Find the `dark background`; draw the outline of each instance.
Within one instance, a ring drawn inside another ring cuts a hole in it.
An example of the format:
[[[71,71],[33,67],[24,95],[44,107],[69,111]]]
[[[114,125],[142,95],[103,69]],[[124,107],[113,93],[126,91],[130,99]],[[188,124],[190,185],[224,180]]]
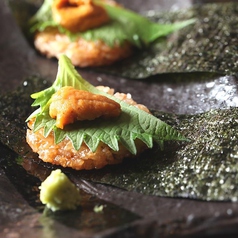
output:
[[[111,219],[112,212],[107,216],[97,218],[105,223],[100,225],[100,229],[88,231],[82,228],[78,229],[65,222],[58,220],[53,215],[42,219],[42,213],[37,210],[21,192],[17,186],[24,187],[30,181],[35,185],[39,182],[35,181],[23,172],[25,180],[20,179],[18,185],[14,184],[12,178],[6,173],[7,169],[3,165],[0,169],[0,237],[66,237],[123,237],[169,237],[235,237],[238,233],[237,223],[238,219],[238,204],[229,202],[212,202],[187,199],[148,196],[105,186],[92,184],[85,182],[77,185],[96,198],[95,202],[108,203],[108,207],[115,206],[114,210],[116,215],[123,214],[132,214],[132,220],[124,222],[120,220],[112,226],[107,225]],[[234,99],[237,94],[237,88],[236,77],[232,76],[227,77],[221,76],[213,78],[197,79],[192,82],[178,82],[172,79],[157,81],[132,80],[85,70],[78,69],[82,76],[96,85],[100,83],[113,87],[118,91],[131,93],[137,101],[155,109],[168,112],[192,114],[209,110],[213,108],[236,106]],[[1,31],[0,40],[0,93],[10,92],[22,83],[24,79],[32,75],[39,75],[53,82],[57,69],[57,61],[49,60],[37,54],[26,39],[18,25],[18,19],[25,11],[19,11],[17,16],[17,9],[12,10],[8,4],[15,2],[3,0],[0,4],[0,27]],[[119,1],[129,8],[139,12],[151,10],[176,10],[196,4],[211,2],[226,2],[224,1],[167,1],[151,0],[147,1],[135,0],[133,1]],[[1,160],[13,154],[2,145],[1,154]],[[224,94],[229,95],[228,99],[218,98],[218,93],[221,88],[226,88]],[[215,86],[208,91],[206,84],[215,81]],[[96,213],[87,213],[87,219],[92,218]],[[21,2],[25,7],[24,2],[30,3],[34,1],[18,1],[18,7]]]

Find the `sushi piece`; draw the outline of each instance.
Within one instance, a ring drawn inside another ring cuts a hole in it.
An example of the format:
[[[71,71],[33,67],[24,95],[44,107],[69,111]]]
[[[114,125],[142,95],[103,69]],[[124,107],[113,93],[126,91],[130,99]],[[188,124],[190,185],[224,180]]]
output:
[[[49,58],[59,58],[61,54],[67,55],[75,66],[84,67],[95,67],[109,65],[126,58],[132,55],[136,48],[143,49],[160,37],[168,34],[185,26],[191,22],[176,24],[171,24],[163,25],[152,22],[136,13],[126,9],[115,1],[111,0],[45,0],[42,6],[32,18],[30,22],[30,30],[33,35],[33,39],[35,47],[39,52]]]
[[[71,60],[73,64],[81,67],[109,65],[119,60],[126,58],[132,54],[132,45],[128,41],[122,42],[115,42],[110,46],[101,39],[93,40],[87,40],[78,33],[87,31],[105,25],[111,21],[105,9],[101,6],[96,4],[91,0],[56,0],[52,1],[51,12],[53,21],[57,23],[60,27],[49,27],[42,31],[36,31],[34,38],[34,44],[37,50],[49,58],[54,57],[58,58],[62,54],[67,55]],[[110,0],[100,1],[116,7],[120,6],[115,2]],[[61,28],[63,28],[75,35],[74,39],[64,31],[62,32]]]
[[[42,128],[34,132],[33,130],[34,118],[32,118],[28,123],[28,128],[26,138],[33,151],[39,154],[39,158],[46,162],[47,162],[65,167],[70,167],[77,170],[87,169],[85,170],[95,169],[99,169],[109,164],[116,164],[121,163],[124,158],[133,157],[135,156],[121,144],[119,146],[119,150],[115,151],[103,142],[100,142],[95,152],[92,152],[84,142],[79,149],[75,149],[70,139],[66,138],[58,144],[55,144],[54,135],[52,131],[46,138],[44,135],[44,129]],[[101,112],[103,111],[108,112],[105,114],[114,114],[110,116],[119,116],[120,112],[119,104],[112,100],[111,99],[113,106],[109,106],[105,111],[105,105],[106,101],[111,100],[106,97],[101,95],[91,94],[91,99],[88,97],[89,103],[84,103],[85,110],[81,110],[78,105],[81,104],[80,99],[74,101],[74,107],[79,108],[77,111],[84,120],[93,120],[94,110],[90,106],[95,96],[101,96],[106,100],[96,104],[94,99],[94,105],[99,103],[97,111]],[[68,106],[73,104],[71,99],[66,99],[64,105],[61,102],[52,100],[51,105],[53,109],[49,111],[57,110],[69,120],[72,118],[72,114],[74,114]],[[109,92],[116,97],[120,99],[121,98],[126,102],[148,112],[150,111],[143,105],[138,104],[131,98],[130,94],[118,93],[113,94],[113,89],[103,86],[99,86],[100,90]],[[148,147],[142,142],[138,140],[136,141],[137,155]],[[60,125],[56,122],[59,128],[63,128],[62,123],[59,123]],[[82,90],[76,90],[75,88],[76,93],[80,94]],[[56,121],[61,117],[58,113]],[[55,97],[59,94],[58,92],[52,96]],[[71,113],[64,112],[70,110]],[[62,109],[67,106],[66,110]],[[72,99],[72,91],[70,96]],[[77,115],[74,119],[77,120]],[[65,87],[61,89],[65,90]]]
[[[147,107],[136,102],[132,99],[131,94],[119,93],[108,87],[103,86],[95,87],[82,78],[74,68],[68,57],[61,55],[59,62],[59,70],[55,81],[51,87],[42,91],[31,95],[35,100],[32,106],[41,106],[27,118],[28,127],[26,135],[26,139],[33,151],[39,154],[39,158],[46,162],[64,167],[69,167],[78,170],[100,169],[107,165],[120,163],[126,158],[138,156],[142,152],[147,149],[152,147],[154,141],[162,146],[163,140],[173,139],[178,140],[186,139],[175,130],[152,115]]]

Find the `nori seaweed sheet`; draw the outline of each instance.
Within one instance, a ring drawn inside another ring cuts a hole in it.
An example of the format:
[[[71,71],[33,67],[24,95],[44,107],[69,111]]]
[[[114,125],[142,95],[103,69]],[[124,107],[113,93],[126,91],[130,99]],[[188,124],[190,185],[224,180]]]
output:
[[[176,128],[185,136],[191,140],[188,142],[167,142],[163,151],[156,148],[148,151],[137,158],[125,160],[121,165],[109,166],[104,169],[89,171],[77,171],[70,169],[64,169],[64,171],[79,179],[83,178],[91,181],[113,185],[121,188],[146,194],[161,196],[194,198],[197,199],[222,201],[226,200],[237,201],[238,195],[238,168],[237,164],[238,152],[237,138],[238,120],[238,108],[231,108],[229,109],[218,109],[200,114],[192,115],[183,115],[169,114],[153,111],[154,115]],[[33,92],[37,91],[47,84],[37,77],[33,77],[25,81],[23,85],[19,89],[0,98],[0,116],[1,126],[0,141],[22,156],[27,154],[30,150],[24,139],[26,126],[24,121],[31,111],[29,96]],[[39,161],[32,161],[32,163],[39,163]],[[48,167],[55,167],[47,164]],[[37,171],[32,171],[32,173],[37,173]]]
[[[145,194],[174,197],[181,197],[208,200],[224,201],[225,200],[237,201],[238,197],[238,164],[237,162],[238,156],[237,133],[238,127],[238,108],[232,108],[228,109],[220,110],[219,109],[196,115],[178,115],[153,112],[166,122],[174,126],[192,141],[186,144],[168,143],[165,147],[164,151],[153,151],[146,153],[136,160],[125,160],[121,166],[107,168],[103,171],[97,171],[97,173],[81,173],[80,177],[84,176],[93,181],[109,184],[130,190],[134,190]]]
[[[229,75],[236,74],[238,70],[238,17],[238,3],[224,3],[220,4],[210,4],[198,5],[183,11],[163,13],[150,11],[146,14],[152,21],[163,23],[168,23],[187,19],[196,18],[195,24],[188,26],[173,34],[166,40],[161,40],[148,49],[142,52],[138,52],[133,56],[121,62],[117,63],[112,66],[99,68],[97,70],[129,78],[146,78],[157,74],[185,72],[214,72]]]

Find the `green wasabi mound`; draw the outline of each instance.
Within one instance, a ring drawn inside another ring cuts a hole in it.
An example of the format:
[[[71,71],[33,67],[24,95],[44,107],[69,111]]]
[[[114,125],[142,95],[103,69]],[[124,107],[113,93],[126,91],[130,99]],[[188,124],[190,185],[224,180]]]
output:
[[[45,181],[43,181],[40,187],[40,198],[41,202],[47,206],[47,207],[53,211],[62,210],[72,210],[76,209],[80,202],[80,196],[79,191],[76,186],[72,183],[64,173],[62,173],[60,169],[59,169],[52,171],[50,175],[47,177]]]

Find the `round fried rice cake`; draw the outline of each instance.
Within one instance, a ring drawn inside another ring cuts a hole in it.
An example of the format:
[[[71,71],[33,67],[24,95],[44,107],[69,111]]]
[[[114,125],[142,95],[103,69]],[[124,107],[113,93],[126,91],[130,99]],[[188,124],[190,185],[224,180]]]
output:
[[[61,142],[57,144],[54,143],[54,136],[52,131],[48,137],[44,137],[43,132],[43,128],[34,132],[32,130],[34,119],[33,119],[28,122],[29,129],[27,130],[26,139],[33,151],[39,154],[39,158],[46,162],[65,167],[70,167],[77,170],[82,170],[99,169],[109,164],[116,164],[121,163],[123,159],[129,157],[134,157],[123,145],[119,145],[119,151],[113,151],[110,147],[105,144],[101,142],[95,152],[93,152],[89,149],[85,143],[82,144],[79,150],[75,150],[70,140],[66,138]],[[116,97],[149,113],[149,110],[144,105],[138,104],[132,99],[130,94],[118,93],[114,93],[114,90],[107,87],[100,86],[99,89],[112,95]],[[137,155],[148,148],[142,141],[136,139],[135,143],[137,148]]]
[[[72,41],[66,34],[60,33],[57,29],[53,28],[48,28],[41,32],[37,32],[35,36],[34,44],[36,48],[41,54],[45,55],[49,58],[59,58],[59,56],[63,54],[67,56],[72,61],[73,65],[81,67],[92,67],[108,65],[112,64],[115,62],[128,57],[132,54],[132,47],[130,43],[126,42],[123,44],[116,44],[113,46],[109,46],[100,40],[96,41],[88,41],[80,37]]]
[[[89,41],[79,36],[72,40],[69,36],[63,33],[59,32],[57,28],[53,27],[49,27],[42,31],[36,32],[34,39],[35,48],[42,54],[50,58],[58,58],[62,54],[66,55],[72,61],[73,65],[81,67],[92,67],[108,65],[120,60],[126,58],[132,54],[133,48],[131,44],[126,41],[123,43],[115,43],[114,45],[110,46],[101,40],[93,41]],[[89,29],[98,27],[111,21],[110,20],[107,14],[100,20],[100,15],[97,11],[101,8],[102,14],[106,11],[101,7],[93,3],[93,1],[87,0],[89,1],[72,0],[67,3],[67,1],[58,0],[53,4],[52,13],[57,12],[57,14],[53,14],[53,18],[56,15],[55,21],[67,29],[72,32],[82,32]],[[123,7],[112,0],[101,0],[110,5],[118,7]],[[55,9],[54,4],[61,6]],[[62,12],[63,16],[57,17]],[[69,28],[66,28],[67,24],[69,24]],[[62,25],[64,21],[66,26]],[[84,9],[89,9],[88,12]],[[58,22],[58,18],[61,20]]]

